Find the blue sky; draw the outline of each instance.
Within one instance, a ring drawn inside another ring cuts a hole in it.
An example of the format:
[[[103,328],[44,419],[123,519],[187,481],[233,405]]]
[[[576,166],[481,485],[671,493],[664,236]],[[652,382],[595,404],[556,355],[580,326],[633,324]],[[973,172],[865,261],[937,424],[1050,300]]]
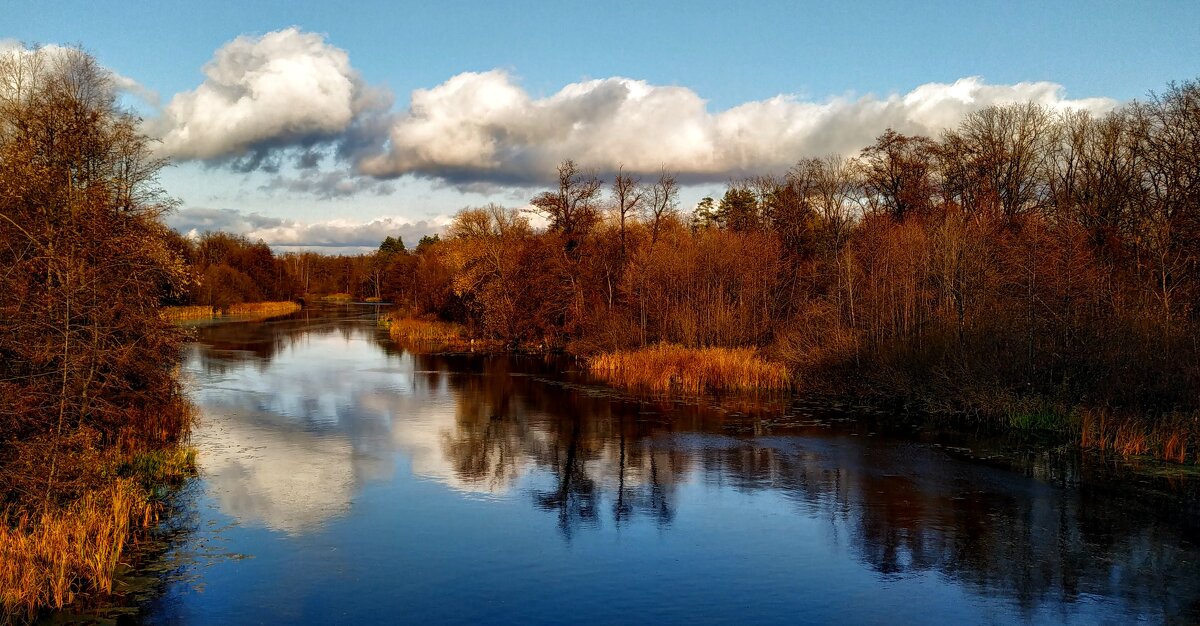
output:
[[[235,226],[281,244],[322,237],[335,244],[409,222],[408,236],[434,229],[459,207],[493,201],[519,206],[538,187],[547,165],[569,155],[605,172],[621,163],[650,173],[656,163],[678,170],[691,185],[684,193],[685,206],[739,173],[776,170],[802,156],[852,151],[884,126],[934,133],[974,107],[1025,99],[1098,111],[1200,73],[1200,2],[1030,2],[864,3],[734,2],[419,2],[302,3],[298,2],[110,3],[3,1],[0,39],[47,44],[81,44],[108,67],[159,95],[159,105],[137,105],[178,164],[162,177],[195,221],[179,227],[230,226],[232,216],[256,216]],[[236,132],[203,117],[213,98],[233,87],[254,95],[280,84],[291,85],[291,98],[225,101],[248,117]],[[300,85],[349,85],[341,100],[309,101]],[[225,49],[227,87],[215,88],[203,70]],[[312,58],[333,75],[297,76]],[[301,165],[300,154],[320,155],[320,166]],[[280,73],[256,83],[264,67]],[[295,62],[282,70],[273,62],[283,57]],[[388,218],[372,231],[358,226]],[[244,35],[238,55],[228,45]],[[427,91],[424,100],[409,100],[418,89]]]

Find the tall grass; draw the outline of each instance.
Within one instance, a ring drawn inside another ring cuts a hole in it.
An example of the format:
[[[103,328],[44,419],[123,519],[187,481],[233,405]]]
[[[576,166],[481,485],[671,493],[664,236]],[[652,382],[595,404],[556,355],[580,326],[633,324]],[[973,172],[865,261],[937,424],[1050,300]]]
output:
[[[603,353],[589,360],[588,369],[594,376],[614,386],[665,393],[676,391],[693,394],[709,391],[780,390],[790,388],[792,381],[786,365],[762,359],[754,348],[690,348],[666,343],[635,350]]]
[[[241,303],[230,305],[228,311],[228,315],[242,317],[271,317],[290,314],[300,310],[301,306],[295,302],[287,301],[269,302]]]
[[[162,317],[170,321],[183,321],[199,319],[212,319],[216,314],[213,306],[168,306],[162,308]]]
[[[397,342],[436,344],[456,346],[470,345],[471,340],[465,327],[459,324],[448,322],[405,317],[387,316],[386,321],[391,338]]]
[[[38,509],[10,507],[0,514],[0,621],[32,620],[42,608],[60,609],[85,594],[107,594],[112,592],[114,573],[127,543],[137,530],[148,528],[157,521],[160,504],[155,493],[166,485],[177,484],[195,472],[195,453],[193,449],[177,447],[134,455],[119,465],[113,473],[116,477],[103,486],[89,490],[66,506],[46,505]]]
[[[1086,409],[1081,411],[1080,430],[1080,443],[1082,447],[1116,452],[1125,456],[1152,456],[1159,459],[1183,464],[1189,460],[1200,461],[1200,447],[1195,440],[1199,431],[1200,413],[1185,414],[1175,413],[1159,417],[1153,420],[1118,414],[1106,409]]]

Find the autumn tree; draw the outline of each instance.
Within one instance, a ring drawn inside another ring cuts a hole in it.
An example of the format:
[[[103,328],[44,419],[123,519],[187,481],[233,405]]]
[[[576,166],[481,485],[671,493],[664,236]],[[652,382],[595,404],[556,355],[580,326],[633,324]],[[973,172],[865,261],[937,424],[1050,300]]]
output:
[[[187,274],[159,218],[173,205],[155,181],[162,162],[155,159],[135,117],[119,108],[111,75],[78,49],[14,50],[0,55],[0,267],[0,407],[0,439],[4,440],[5,486],[23,496],[50,500],[73,492],[82,476],[77,456],[96,444],[172,441],[186,426],[186,411],[174,373],[181,335],[159,316],[159,299],[183,289]],[[12,469],[15,461],[34,473]]]

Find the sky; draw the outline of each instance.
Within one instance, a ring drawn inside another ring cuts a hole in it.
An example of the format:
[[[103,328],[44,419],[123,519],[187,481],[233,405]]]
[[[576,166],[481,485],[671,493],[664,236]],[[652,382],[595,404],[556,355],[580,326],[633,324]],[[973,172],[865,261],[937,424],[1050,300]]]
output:
[[[144,128],[172,164],[160,178],[182,206],[168,221],[185,234],[222,228],[264,240],[281,250],[305,248],[353,252],[373,247],[386,235],[401,235],[406,243],[442,229],[458,209],[492,202],[519,207],[548,184],[557,163],[569,157],[609,178],[619,166],[648,178],[666,166],[686,184],[680,198],[684,211],[738,175],[781,172],[801,157],[855,153],[885,129],[934,135],[987,105],[1033,100],[1055,109],[1080,108],[1099,114],[1174,82],[1200,76],[1200,2],[1171,2],[683,2],[204,2],[116,3],[0,0],[0,47],[81,45],[121,78],[125,102],[144,118]]]

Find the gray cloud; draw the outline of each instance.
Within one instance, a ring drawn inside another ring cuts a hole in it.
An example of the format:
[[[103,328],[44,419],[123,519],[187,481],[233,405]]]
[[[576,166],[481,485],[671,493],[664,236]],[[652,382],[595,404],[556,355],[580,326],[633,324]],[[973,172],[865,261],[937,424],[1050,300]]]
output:
[[[260,229],[281,226],[286,222],[282,219],[263,216],[257,213],[244,213],[233,209],[187,208],[168,213],[164,220],[169,227],[183,234],[197,235],[211,231],[221,231],[239,234],[246,234]]]
[[[1068,99],[1061,84],[1031,81],[1008,85],[988,84],[978,77],[922,85],[906,93],[808,100],[787,93],[713,112],[701,95],[685,87],[656,85],[622,76],[572,83],[548,97],[531,96],[504,70],[461,73],[434,87],[412,91],[407,111],[391,112],[392,94],[367,85],[350,63],[348,53],[329,44],[323,36],[292,27],[256,37],[242,36],[218,49],[204,71],[206,80],[195,89],[173,96],[161,116],[146,127],[162,139],[163,152],[178,159],[203,161],[242,171],[281,172],[290,160],[298,170],[315,170],[329,156],[342,172],[275,178],[265,187],[332,198],[363,192],[389,193],[391,186],[368,184],[364,177],[385,180],[411,174],[465,191],[486,192],[546,184],[558,163],[568,158],[606,174],[623,165],[627,172],[650,176],[663,166],[675,170],[683,183],[712,183],[751,173],[782,172],[801,157],[856,153],[889,127],[905,133],[933,135],[957,124],[966,114],[991,105],[1031,101],[1056,109],[1076,108],[1101,113],[1117,105],[1108,98]]]
[[[368,177],[356,176],[343,171],[336,170],[324,172],[308,172],[298,177],[276,176],[258,189],[265,191],[275,191],[279,190],[295,193],[311,194],[321,199],[329,199],[349,197],[362,193],[370,193],[376,195],[388,195],[394,191],[394,187],[391,183]]]

